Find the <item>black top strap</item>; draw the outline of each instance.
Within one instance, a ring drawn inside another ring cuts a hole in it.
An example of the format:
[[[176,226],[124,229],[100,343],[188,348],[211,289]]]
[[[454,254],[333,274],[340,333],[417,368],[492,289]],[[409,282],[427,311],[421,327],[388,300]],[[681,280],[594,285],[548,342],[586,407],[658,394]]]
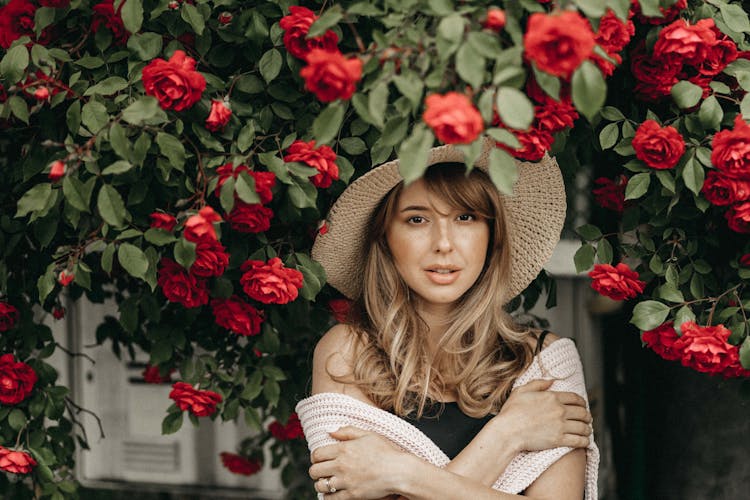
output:
[[[548,330],[543,330],[540,334],[537,341],[537,345],[535,350],[535,354],[539,354],[542,350],[544,345],[544,340],[547,334],[552,333]]]

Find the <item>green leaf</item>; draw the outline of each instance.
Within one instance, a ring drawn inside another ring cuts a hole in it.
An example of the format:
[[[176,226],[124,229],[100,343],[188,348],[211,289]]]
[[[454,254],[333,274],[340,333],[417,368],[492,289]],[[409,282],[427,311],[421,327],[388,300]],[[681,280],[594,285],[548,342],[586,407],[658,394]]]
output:
[[[613,250],[612,246],[606,238],[601,238],[597,244],[597,257],[599,262],[603,264],[611,264],[613,257]]]
[[[299,208],[314,208],[316,205],[317,191],[313,185],[307,180],[292,176],[292,184],[289,185],[287,193],[293,205]]]
[[[446,41],[453,43],[457,43],[463,37],[466,20],[458,13],[454,13],[454,14],[444,17],[440,22],[437,29],[438,36]]]
[[[163,132],[159,132],[156,137],[156,143],[158,144],[161,154],[165,156],[169,161],[172,167],[178,169],[176,170],[184,171],[184,166],[186,154],[184,146],[177,137]]]
[[[560,96],[561,83],[559,78],[537,69],[536,65],[532,64],[532,69],[534,74],[534,78],[542,90],[556,100],[559,100]]]
[[[109,131],[109,138],[112,148],[119,157],[130,162],[132,155],[132,147],[128,139],[124,128],[116,122],[113,122]]]
[[[307,37],[308,39],[323,35],[328,29],[336,25],[343,17],[343,16],[340,6],[335,5],[328,9],[310,26]]]
[[[20,120],[29,125],[29,109],[25,101],[21,97],[17,95],[9,96],[7,103],[14,116],[15,116]]]
[[[663,15],[660,10],[660,0],[639,0],[639,5],[644,16],[648,17],[663,18]]]
[[[89,206],[91,193],[86,191],[82,182],[78,178],[71,176],[65,176],[62,181],[63,194],[70,205],[82,212],[89,212]]]
[[[196,244],[180,237],[176,242],[173,249],[175,260],[187,270],[189,270],[194,262],[196,257]]]
[[[144,278],[147,270],[148,270],[148,261],[145,255],[141,249],[129,243],[121,243],[117,252],[119,264],[132,276],[138,278]]]
[[[66,124],[71,134],[75,136],[78,132],[80,128],[81,122],[81,105],[80,101],[76,100],[69,106],[66,112]]]
[[[303,286],[299,291],[300,295],[307,300],[314,301],[317,294],[321,289],[323,285],[313,271],[299,265],[298,270],[303,274]]]
[[[158,101],[154,96],[145,96],[140,98],[128,106],[122,113],[122,118],[127,122],[134,125],[140,125],[158,115],[161,110],[159,106]]]
[[[412,72],[403,71],[401,75],[395,75],[392,80],[399,92],[407,98],[411,103],[413,108],[415,109],[420,105],[424,89],[424,84],[417,74]]]
[[[128,88],[129,84],[124,78],[117,76],[113,76],[107,78],[96,84],[90,87],[84,92],[84,96],[97,95],[104,95],[106,96],[111,95]]]
[[[621,121],[626,119],[622,112],[617,108],[612,106],[606,106],[601,109],[600,113],[602,117],[608,120],[613,121]]]
[[[17,203],[17,210],[15,217],[22,217],[32,212],[37,212],[41,211],[47,206],[49,199],[52,195],[51,183],[42,183],[36,185],[26,192]]]
[[[607,8],[607,4],[601,0],[575,0],[575,4],[585,13],[587,17],[594,18],[599,18],[603,16]]]
[[[739,354],[740,360],[742,367],[746,369],[750,369],[750,336],[747,336],[739,348]]]
[[[690,108],[696,105],[703,95],[703,91],[701,87],[685,80],[683,80],[673,85],[671,91],[672,98],[679,107],[683,109]]]
[[[458,75],[474,89],[479,89],[484,81],[486,63],[484,57],[476,51],[472,44],[464,42],[457,51],[455,58],[455,65]]]
[[[534,109],[533,105],[525,93],[512,87],[500,87],[496,95],[496,101],[497,111],[501,119],[505,125],[511,128],[521,130],[526,130],[532,123],[534,116]]]
[[[368,96],[368,111],[374,122],[373,124],[378,128],[382,129],[384,125],[384,117],[388,102],[389,93],[388,88],[388,84],[385,82],[381,82],[371,90]]]
[[[671,193],[675,193],[675,180],[670,170],[658,170],[654,173],[664,188],[665,188]]]
[[[574,262],[577,273],[590,269],[594,265],[595,249],[592,245],[588,244],[582,244],[582,246],[578,249],[574,255]]]
[[[488,59],[493,59],[498,56],[502,49],[498,37],[493,33],[489,33],[484,31],[480,32],[474,32],[474,31],[467,34],[467,43],[471,45],[475,52]]]
[[[632,317],[630,322],[643,331],[651,330],[663,324],[670,310],[668,306],[660,302],[652,300],[648,300],[639,303],[634,307]]]
[[[682,172],[682,176],[686,186],[696,195],[698,196],[703,185],[705,177],[705,173],[703,167],[691,156],[685,164]]]
[[[270,407],[275,407],[278,403],[280,395],[280,388],[279,384],[275,380],[267,379],[265,382],[263,389],[263,394],[269,403]]]
[[[596,240],[602,237],[602,233],[600,229],[596,226],[591,224],[585,224],[575,229],[576,233],[577,233],[585,240],[589,241]]]
[[[122,4],[120,15],[122,19],[125,29],[131,33],[136,33],[140,31],[143,20],[143,9],[142,0],[125,0]]]
[[[675,316],[674,325],[675,330],[681,333],[681,325],[686,322],[691,321],[695,321],[696,317],[688,305],[683,305],[677,312]]]
[[[433,133],[420,123],[413,128],[412,133],[406,140],[404,140],[398,149],[399,165],[399,172],[407,184],[421,177],[427,167],[427,163],[430,149],[433,145],[434,139]]]
[[[717,99],[714,95],[709,95],[701,104],[699,111],[699,118],[704,128],[718,130],[721,128],[721,124],[724,114],[722,109]]]
[[[248,427],[257,431],[261,431],[263,429],[261,420],[256,409],[252,407],[245,407],[245,422]]]
[[[367,149],[367,145],[361,138],[357,137],[348,137],[340,140],[339,143],[345,152],[350,155],[355,156],[364,153]]]
[[[318,145],[330,143],[337,135],[342,123],[345,111],[345,106],[339,102],[331,104],[316,117],[313,123],[312,128],[313,135],[316,139]]]
[[[746,93],[741,102],[740,103],[740,111],[744,120],[750,121],[750,93]]]
[[[15,408],[10,413],[8,416],[8,423],[13,431],[18,431],[22,429],[26,425],[27,421],[26,415],[21,409]]]
[[[493,148],[490,153],[489,158],[489,174],[491,179],[500,192],[508,195],[512,194],[514,185],[518,177],[518,167],[514,158],[504,150],[497,148]]]
[[[268,84],[279,75],[282,65],[282,57],[280,52],[274,48],[264,53],[259,62],[259,68],[261,75]]]
[[[235,181],[235,190],[240,199],[246,203],[252,204],[256,204],[261,202],[260,198],[256,190],[254,178],[246,172],[242,171]]]
[[[157,228],[150,228],[145,232],[144,237],[148,242],[158,246],[163,246],[174,242],[178,239],[175,236],[163,229]]]
[[[650,173],[639,173],[630,178],[626,187],[625,200],[636,199],[640,198],[647,192],[650,185]]]
[[[180,5],[181,15],[182,19],[189,24],[197,35],[202,35],[205,28],[205,20],[197,8],[194,5],[184,2]]]
[[[730,29],[738,33],[750,32],[750,20],[746,11],[742,6],[734,4],[721,4],[719,7],[723,20]]]
[[[602,74],[595,64],[589,61],[584,61],[581,65],[574,73],[572,79],[572,100],[577,110],[581,112],[589,121],[592,121],[601,108],[605,101],[607,90],[606,84]]]
[[[81,117],[84,125],[94,134],[98,133],[103,127],[109,123],[110,117],[105,105],[97,101],[92,100],[83,105]]]
[[[0,72],[5,78],[6,82],[15,83],[22,79],[26,69],[28,66],[30,61],[28,49],[25,45],[19,44],[9,49],[0,62]]]
[[[513,149],[520,148],[520,142],[514,134],[508,130],[503,128],[490,128],[485,131],[487,135],[496,141],[506,145]]]
[[[666,283],[657,288],[657,297],[669,302],[673,302],[680,303],[685,302],[684,296],[680,291],[674,284],[670,283]]]
[[[53,261],[47,268],[44,274],[39,277],[37,281],[37,288],[39,295],[39,300],[42,304],[49,294],[54,290],[56,281],[55,270],[55,264]]]
[[[97,208],[102,219],[108,224],[116,228],[122,227],[125,223],[127,212],[122,198],[117,190],[112,186],[108,184],[104,184],[99,191],[97,199]]]
[[[157,33],[148,32],[146,33],[135,33],[130,36],[127,43],[127,47],[142,61],[150,61],[155,58],[161,53],[163,45],[162,37],[163,36]]]
[[[246,152],[252,145],[254,141],[256,133],[254,124],[251,120],[242,128],[238,134],[236,143],[238,148],[240,152]]]
[[[610,123],[603,127],[599,135],[599,141],[601,146],[603,150],[609,149],[615,146],[615,145],[619,139],[619,124],[615,122],[616,123]]]
[[[127,172],[132,169],[134,165],[129,162],[125,160],[118,160],[104,169],[102,172],[102,175],[114,175],[123,173]]]
[[[165,435],[176,433],[182,426],[184,418],[184,414],[182,411],[170,413],[163,419],[162,424],[162,434]]]

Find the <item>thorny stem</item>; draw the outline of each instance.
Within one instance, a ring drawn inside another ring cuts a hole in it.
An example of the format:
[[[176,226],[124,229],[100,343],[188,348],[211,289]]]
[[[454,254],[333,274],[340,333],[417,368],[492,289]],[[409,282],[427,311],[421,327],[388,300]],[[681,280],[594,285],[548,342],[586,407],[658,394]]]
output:
[[[93,412],[78,405],[70,398],[65,397],[66,405],[72,406],[75,410],[75,416],[81,412],[89,414],[95,418],[100,432],[100,438],[103,439],[105,438],[103,427],[100,417]],[[82,428],[84,435],[84,439],[88,440],[85,429],[75,417],[73,412],[69,406],[68,408],[70,413],[74,423],[75,423]]]
[[[95,364],[96,363],[94,359],[87,355],[88,354],[77,352],[73,352],[69,350],[56,341],[55,344],[57,348],[58,348],[67,354],[72,357],[83,357],[89,361],[93,364]]]

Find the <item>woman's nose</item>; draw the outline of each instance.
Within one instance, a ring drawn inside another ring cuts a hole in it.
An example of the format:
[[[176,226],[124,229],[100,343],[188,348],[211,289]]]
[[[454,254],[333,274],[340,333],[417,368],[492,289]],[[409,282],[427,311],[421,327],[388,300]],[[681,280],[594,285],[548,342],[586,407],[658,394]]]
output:
[[[443,253],[452,251],[453,247],[452,236],[449,224],[445,221],[439,221],[439,223],[435,225],[435,241],[434,243],[435,251]]]

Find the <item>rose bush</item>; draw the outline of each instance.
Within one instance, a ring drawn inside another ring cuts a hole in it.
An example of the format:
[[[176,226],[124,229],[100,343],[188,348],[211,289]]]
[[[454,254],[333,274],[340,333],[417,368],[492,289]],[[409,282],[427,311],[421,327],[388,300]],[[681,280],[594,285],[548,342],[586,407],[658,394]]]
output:
[[[0,406],[0,444],[13,446],[21,478],[0,477],[0,494],[60,498],[73,494],[74,441],[87,442],[76,430],[77,408],[45,359],[59,348],[39,314],[62,310],[64,300],[116,301],[119,317],[104,319],[96,338],[119,354],[138,348],[149,356],[148,382],[175,384],[162,432],[177,432],[185,418],[243,419],[256,433],[219,457],[231,472],[253,474],[264,464],[263,444],[272,441],[270,466],[283,466],[282,478],[294,498],[313,494],[304,478],[309,455],[291,416],[296,399],[307,390],[309,351],[334,318],[345,319],[349,304],[325,284],[324,270],[308,256],[315,233],[327,231],[324,214],[349,181],[375,165],[398,156],[407,181],[422,176],[430,147],[440,143],[456,143],[472,166],[488,138],[497,145],[490,154],[489,175],[502,191],[510,192],[518,171],[513,158],[536,161],[549,153],[557,156],[568,177],[592,162],[608,166],[596,181],[595,198],[617,222],[612,231],[588,225],[578,228],[584,242],[575,259],[580,271],[594,267],[595,289],[634,304],[633,322],[656,352],[693,368],[725,376],[745,376],[750,360],[746,316],[750,217],[748,151],[750,67],[747,38],[750,22],[740,3],[632,0],[549,2],[365,2],[168,2],[164,0],[106,0],[99,2],[9,0],[0,5],[0,166],[6,178],[0,197],[0,354],[12,368],[0,375],[16,386],[10,404]],[[549,285],[543,274],[511,307],[529,308]]]

